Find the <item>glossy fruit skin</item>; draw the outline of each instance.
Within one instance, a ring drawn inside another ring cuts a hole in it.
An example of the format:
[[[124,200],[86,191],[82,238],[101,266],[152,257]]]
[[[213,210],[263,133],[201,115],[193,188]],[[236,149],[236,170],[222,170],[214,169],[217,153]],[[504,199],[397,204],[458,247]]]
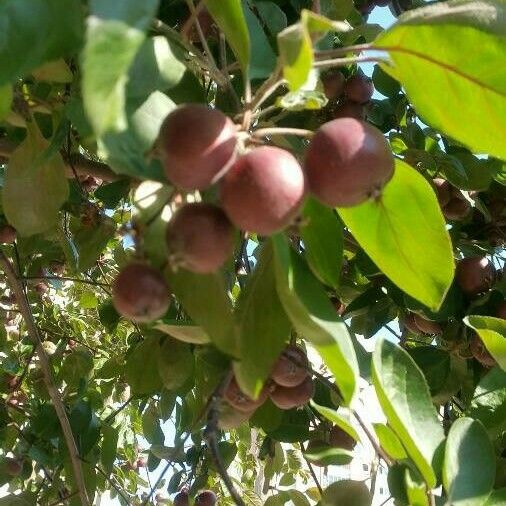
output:
[[[308,375],[302,383],[295,387],[284,387],[277,385],[275,387],[269,394],[272,401],[279,409],[287,410],[303,406],[314,396],[314,384],[311,377]]]
[[[494,315],[498,318],[505,319],[506,321],[506,301],[501,302],[496,310],[496,314]]]
[[[442,207],[446,206],[449,202],[451,198],[451,187],[450,183],[446,180],[441,178],[435,178],[433,181],[434,187],[439,204]]]
[[[156,270],[146,264],[139,262],[135,262],[123,268],[117,277],[113,285],[113,303],[117,311],[126,318],[139,323],[149,322],[157,319],[163,316],[170,306],[170,297],[169,290],[165,281],[161,274]]]
[[[339,98],[343,93],[344,89],[345,79],[341,72],[336,72],[331,74],[327,74],[321,77],[321,80],[323,85],[324,93],[328,100],[335,100]]]
[[[210,273],[219,269],[232,254],[234,249],[234,228],[223,211],[219,207],[206,203],[192,203],[184,206],[178,210],[167,226],[166,237],[169,253],[177,264],[191,271],[199,273]]]
[[[414,313],[409,313],[403,318],[402,319],[402,323],[408,330],[409,331],[415,334],[420,334],[420,330],[418,326],[416,324],[414,317]]]
[[[15,242],[17,235],[16,230],[10,225],[7,224],[0,227],[0,243],[3,244],[11,244]]]
[[[444,215],[448,220],[453,221],[458,221],[464,219],[469,213],[471,209],[471,206],[467,200],[461,195],[458,195],[451,198],[449,202],[444,206],[442,210]]]
[[[442,335],[442,329],[440,325],[436,322],[427,319],[415,313],[414,312],[413,317],[414,322],[420,331],[425,334],[432,335]]]
[[[364,104],[371,100],[374,91],[374,87],[371,79],[362,74],[356,74],[347,80],[344,86],[344,93],[348,100],[360,104]]]
[[[336,425],[332,427],[329,436],[329,441],[330,445],[336,448],[341,448],[352,451],[355,448],[357,441],[339,426]]]
[[[157,145],[168,180],[175,185],[185,190],[204,189],[216,181],[228,164],[232,162],[235,155],[236,137],[236,127],[230,119],[218,110],[209,108],[200,104],[190,104],[177,107],[167,116],[160,129]]]
[[[215,493],[209,490],[206,490],[199,492],[195,498],[194,502],[195,506],[215,506],[217,502],[217,498]]]
[[[173,506],[190,506],[190,500],[188,492],[184,491],[179,491],[174,498],[173,502]]]
[[[473,333],[470,343],[470,349],[475,359],[479,361],[482,365],[488,368],[494,367],[496,365],[496,361],[489,352],[478,335]]]
[[[223,208],[232,223],[242,230],[253,232],[263,235],[269,235],[283,229],[291,223],[298,214],[305,192],[304,174],[298,162],[292,154],[285,150],[271,146],[261,146],[250,151],[238,159],[220,182],[220,200]]]
[[[322,203],[330,207],[348,207],[360,204],[373,196],[377,196],[383,187],[392,177],[394,169],[394,158],[387,142],[380,131],[366,123],[352,118],[342,118],[328,122],[317,130],[306,153],[305,166],[307,179],[310,190]]]
[[[297,346],[293,345],[288,345],[276,362],[271,373],[271,379],[278,385],[285,387],[294,387],[301,384],[307,378],[307,370],[308,360],[304,350]]]
[[[345,101],[336,108],[334,112],[334,119],[347,118],[353,118],[359,120],[365,120],[366,116],[366,109],[364,105],[349,101]]]
[[[227,403],[238,411],[245,413],[251,413],[264,403],[267,398],[268,392],[266,388],[263,389],[258,398],[255,401],[243,393],[234,377],[230,382],[223,396]]]
[[[467,257],[457,263],[456,272],[456,280],[463,292],[470,296],[475,296],[490,289],[495,280],[495,268],[486,257]]]

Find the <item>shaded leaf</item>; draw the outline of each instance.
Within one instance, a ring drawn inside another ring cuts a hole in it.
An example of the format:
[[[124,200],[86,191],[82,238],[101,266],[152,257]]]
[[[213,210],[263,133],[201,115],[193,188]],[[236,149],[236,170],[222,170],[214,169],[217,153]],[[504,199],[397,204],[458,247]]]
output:
[[[487,316],[468,316],[464,319],[464,323],[476,331],[487,349],[497,362],[502,369],[506,372],[506,320]]]

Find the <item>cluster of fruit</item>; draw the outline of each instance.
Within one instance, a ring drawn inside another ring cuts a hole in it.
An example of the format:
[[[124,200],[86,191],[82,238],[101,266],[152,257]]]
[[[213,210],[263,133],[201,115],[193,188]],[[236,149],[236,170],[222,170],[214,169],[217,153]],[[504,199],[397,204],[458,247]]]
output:
[[[444,216],[449,220],[456,221],[464,219],[470,212],[471,208],[470,204],[462,192],[458,189],[451,185],[448,181],[441,178],[437,178],[433,180],[434,186],[438,200]]]
[[[305,405],[312,397],[314,393],[314,384],[308,369],[308,359],[303,349],[295,345],[288,345],[275,363],[268,381],[257,399],[253,400],[242,392],[235,378],[231,380],[224,394],[225,401],[234,409],[248,417],[269,398],[279,409],[288,410]]]
[[[196,506],[215,506],[217,503],[217,496],[213,491],[209,490],[203,490],[196,495],[192,504]],[[188,491],[185,487],[175,495],[173,502],[173,506],[190,506],[190,496]]]
[[[286,150],[274,146],[266,145],[246,150],[243,141],[248,138],[229,118],[219,111],[199,104],[179,106],[167,116],[160,130],[157,146],[168,180],[179,189],[186,191],[205,190],[215,183],[219,184],[219,205],[208,203],[188,203],[178,209],[168,224],[166,234],[170,263],[173,268],[183,267],[196,273],[209,273],[218,270],[233,253],[235,228],[263,235],[269,235],[282,230],[293,223],[298,214],[307,190],[327,206],[336,207],[354,206],[379,195],[383,187],[393,175],[394,160],[388,144],[381,132],[365,122],[351,118],[336,119],[325,124],[316,131],[307,149],[303,169],[296,158]],[[161,317],[168,308],[170,297],[165,281],[157,271],[142,263],[135,263],[126,267],[119,275],[114,285],[113,298],[117,310],[124,316],[138,322],[150,321]]]
[[[324,92],[329,102],[332,116],[336,119],[345,117],[349,117],[361,120],[365,119],[366,113],[366,106],[370,101],[374,92],[374,88],[372,80],[364,74],[359,72],[345,79],[344,75],[339,71],[332,71],[321,76]]]

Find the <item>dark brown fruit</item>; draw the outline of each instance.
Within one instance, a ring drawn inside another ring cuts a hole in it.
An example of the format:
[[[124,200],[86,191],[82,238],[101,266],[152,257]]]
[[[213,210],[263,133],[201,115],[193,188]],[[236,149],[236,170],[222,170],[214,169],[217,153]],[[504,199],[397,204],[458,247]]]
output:
[[[495,278],[495,268],[486,257],[468,257],[458,262],[456,269],[456,279],[463,292],[468,295],[473,296],[486,291],[490,289],[494,282]]]
[[[408,331],[415,334],[420,334],[420,330],[415,321],[414,317],[414,313],[408,313],[402,320],[403,325],[407,328]]]
[[[220,111],[198,104],[191,104],[178,107],[168,115],[164,121],[160,130],[158,141],[162,161],[168,180],[175,185],[186,190],[203,189],[207,187],[217,180],[228,164],[232,162],[235,153],[236,139],[236,128],[232,121]]]
[[[448,220],[453,221],[458,221],[464,219],[469,213],[471,209],[471,206],[467,200],[462,196],[453,196],[448,203],[442,209],[444,215]]]
[[[205,490],[198,493],[195,498],[195,503],[194,501],[195,506],[215,506],[217,502],[217,498],[215,493],[209,490]]]
[[[320,201],[330,207],[347,207],[359,204],[374,196],[378,196],[383,187],[393,175],[394,167],[394,158],[387,142],[380,131],[366,123],[352,118],[342,118],[326,123],[317,130],[306,153],[305,165],[307,178],[310,190]]]
[[[364,120],[366,116],[366,109],[364,105],[355,102],[347,101],[342,103],[335,109],[334,114],[334,119],[347,118],[353,118],[359,120]]]
[[[213,19],[208,10],[204,8],[199,12],[197,17],[204,36],[207,40],[216,33],[216,26]],[[200,44],[201,40],[196,26],[194,22],[188,32],[188,39],[190,42]]]
[[[497,364],[495,360],[486,348],[479,336],[476,334],[474,334],[470,342],[470,349],[472,354],[476,360],[486,367],[493,367]]]
[[[13,477],[17,476],[21,473],[23,468],[22,463],[21,463],[16,459],[10,458],[6,458],[5,461],[5,469],[8,475],[13,476]]]
[[[271,379],[278,385],[285,387],[294,387],[301,384],[307,378],[307,370],[308,360],[304,350],[294,345],[288,345],[285,349],[275,364],[271,373]]]
[[[194,203],[183,206],[174,216],[167,226],[166,236],[169,252],[175,263],[191,271],[199,273],[210,273],[218,270],[232,254],[234,249],[234,229],[224,212],[219,207],[206,203]]]
[[[189,495],[187,491],[181,491],[175,495],[173,502],[173,506],[190,506],[190,500]]]
[[[329,441],[330,445],[336,448],[342,448],[350,451],[354,449],[356,445],[357,441],[339,426],[336,425],[332,427],[329,436]]]
[[[10,225],[3,225],[0,229],[0,243],[5,244],[9,244],[13,243],[16,239],[17,233],[16,235],[16,230]]]
[[[319,452],[322,452],[331,448],[331,445],[323,440],[316,439],[308,442],[307,446],[304,453],[312,453],[319,454]],[[326,467],[323,461],[319,460],[315,460],[311,459],[311,464],[318,467]]]
[[[137,468],[142,468],[146,467],[147,463],[146,459],[143,457],[141,457],[137,459],[136,464]]]
[[[62,275],[65,271],[65,263],[60,261],[54,261],[50,262],[50,269],[54,274],[58,275]]]
[[[146,264],[138,262],[130,264],[121,270],[114,283],[113,288],[113,302],[116,309],[122,316],[136,322],[141,323],[153,321],[163,316],[169,308],[170,302],[170,297],[169,290],[162,275],[156,270]]]
[[[335,72],[337,73],[327,74],[321,77],[322,85],[323,83],[324,93],[329,101],[335,100],[339,98],[342,94],[344,89],[345,78],[341,72]]]
[[[360,104],[365,104],[370,100],[374,92],[374,87],[371,79],[362,74],[356,74],[347,80],[344,86],[344,93],[348,100]]]
[[[421,332],[425,334],[432,335],[442,335],[442,329],[440,325],[436,322],[426,319],[419,315],[414,312],[413,317],[414,322]]]
[[[496,311],[496,317],[498,318],[505,319],[506,321],[506,301],[503,301],[498,307]]]
[[[439,204],[442,207],[446,206],[449,202],[452,196],[452,191],[450,183],[446,180],[441,178],[435,178],[433,181],[434,187]]]
[[[223,208],[231,221],[240,229],[264,235],[269,235],[282,229],[289,225],[297,215],[304,196],[304,175],[299,164],[293,155],[287,151],[273,146],[263,146],[252,150],[237,160],[230,170],[221,181],[220,190],[220,197]]]
[[[250,397],[243,393],[234,377],[230,382],[224,394],[224,398],[228,404],[237,410],[243,413],[251,413],[264,403],[269,393],[265,387],[256,401],[250,398]]]
[[[284,387],[277,385],[275,387],[269,394],[272,401],[278,408],[285,410],[291,409],[305,405],[311,399],[314,394],[314,385],[311,377],[308,375],[304,381],[299,385],[295,387]]]

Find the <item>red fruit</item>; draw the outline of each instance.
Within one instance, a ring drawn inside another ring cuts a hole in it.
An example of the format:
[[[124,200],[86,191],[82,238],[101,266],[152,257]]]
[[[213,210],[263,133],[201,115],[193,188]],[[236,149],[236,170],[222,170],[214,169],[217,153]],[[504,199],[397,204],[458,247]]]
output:
[[[450,183],[444,179],[440,178],[435,178],[433,181],[434,186],[437,198],[440,206],[442,207],[446,206],[449,202],[451,198],[452,189]]]
[[[198,104],[189,104],[177,108],[168,115],[161,126],[158,141],[162,161],[169,181],[175,185],[186,190],[203,189],[215,182],[229,163],[233,160],[235,154],[236,138],[236,128],[232,121],[220,111]]]
[[[8,475],[15,477],[20,475],[22,471],[23,467],[21,463],[16,459],[10,458],[6,458],[5,461],[5,469]]]
[[[434,335],[442,335],[442,329],[440,325],[436,322],[426,319],[415,313],[413,313],[413,318],[414,322],[421,332],[425,334]]]
[[[411,332],[415,334],[420,334],[420,330],[415,321],[414,317],[414,313],[408,313],[402,320],[403,325]]]
[[[506,301],[503,301],[498,307],[496,311],[496,317],[498,318],[505,319],[506,321]]]
[[[307,370],[308,360],[304,350],[294,345],[288,345],[285,349],[275,364],[271,373],[271,379],[278,385],[285,387],[294,387],[301,384],[307,378]]]
[[[471,207],[469,203],[462,195],[452,197],[448,203],[444,206],[442,210],[444,215],[448,220],[453,221],[458,221],[463,219],[470,213]]]
[[[0,227],[0,243],[3,244],[13,244],[16,239],[17,234],[15,228],[10,225],[4,225]]]
[[[321,77],[322,85],[323,83],[324,93],[328,100],[335,100],[339,98],[342,94],[344,89],[345,78],[341,72],[337,72],[332,74],[327,74]]]
[[[191,271],[201,273],[210,273],[218,270],[232,254],[234,249],[234,229],[224,212],[219,207],[206,203],[195,203],[186,205],[179,210],[168,224],[166,235],[169,252],[175,263]]]
[[[190,506],[190,502],[189,495],[187,491],[181,491],[175,495],[173,502],[173,506]]]
[[[136,463],[136,467],[138,468],[142,468],[146,467],[147,463],[146,459],[142,457],[141,457],[137,459]]]
[[[113,302],[117,311],[124,317],[140,323],[149,322],[157,319],[163,316],[169,308],[170,302],[170,297],[169,290],[164,279],[158,271],[143,263],[137,262],[129,265],[121,270],[114,283],[113,288]]]
[[[374,92],[374,87],[371,79],[363,74],[356,74],[347,80],[344,86],[344,93],[350,102],[351,101],[360,104],[365,104],[370,100]]]
[[[389,146],[381,132],[367,123],[350,118],[341,118],[327,123],[318,129],[313,138],[306,154],[305,164],[308,183],[311,191],[319,200],[330,207],[347,207],[357,205],[378,194],[392,176],[394,169],[394,159]]]
[[[268,395],[267,389],[265,387],[256,400],[251,399],[250,397],[243,393],[234,377],[230,382],[224,394],[224,398],[228,404],[237,410],[243,413],[247,413],[252,412],[264,403]]]
[[[291,223],[296,216],[304,196],[304,175],[300,166],[294,156],[287,151],[273,146],[263,146],[254,149],[238,159],[222,180],[220,186],[220,197],[223,208],[229,218],[238,228],[264,235],[269,235],[282,229]]]
[[[275,387],[269,394],[272,401],[279,409],[288,410],[305,405],[311,399],[314,394],[314,384],[310,376],[308,374],[305,380],[299,385],[295,387],[284,387],[277,385]]]
[[[463,292],[468,295],[473,296],[486,291],[490,289],[494,282],[496,273],[494,267],[486,257],[468,257],[458,262],[456,269],[456,279]]]
[[[334,119],[347,118],[353,118],[359,120],[364,120],[366,116],[366,110],[364,105],[353,102],[347,101],[342,103],[338,106],[334,112]]]
[[[339,426],[336,425],[332,427],[329,436],[329,444],[335,448],[342,448],[350,451],[354,449],[356,445],[357,441]]]
[[[215,506],[217,502],[217,498],[215,493],[209,490],[206,490],[199,492],[195,498],[194,502],[195,506]]]
[[[484,345],[482,341],[478,335],[474,334],[470,342],[470,349],[472,354],[476,360],[486,367],[493,367],[497,364],[495,360]]]

